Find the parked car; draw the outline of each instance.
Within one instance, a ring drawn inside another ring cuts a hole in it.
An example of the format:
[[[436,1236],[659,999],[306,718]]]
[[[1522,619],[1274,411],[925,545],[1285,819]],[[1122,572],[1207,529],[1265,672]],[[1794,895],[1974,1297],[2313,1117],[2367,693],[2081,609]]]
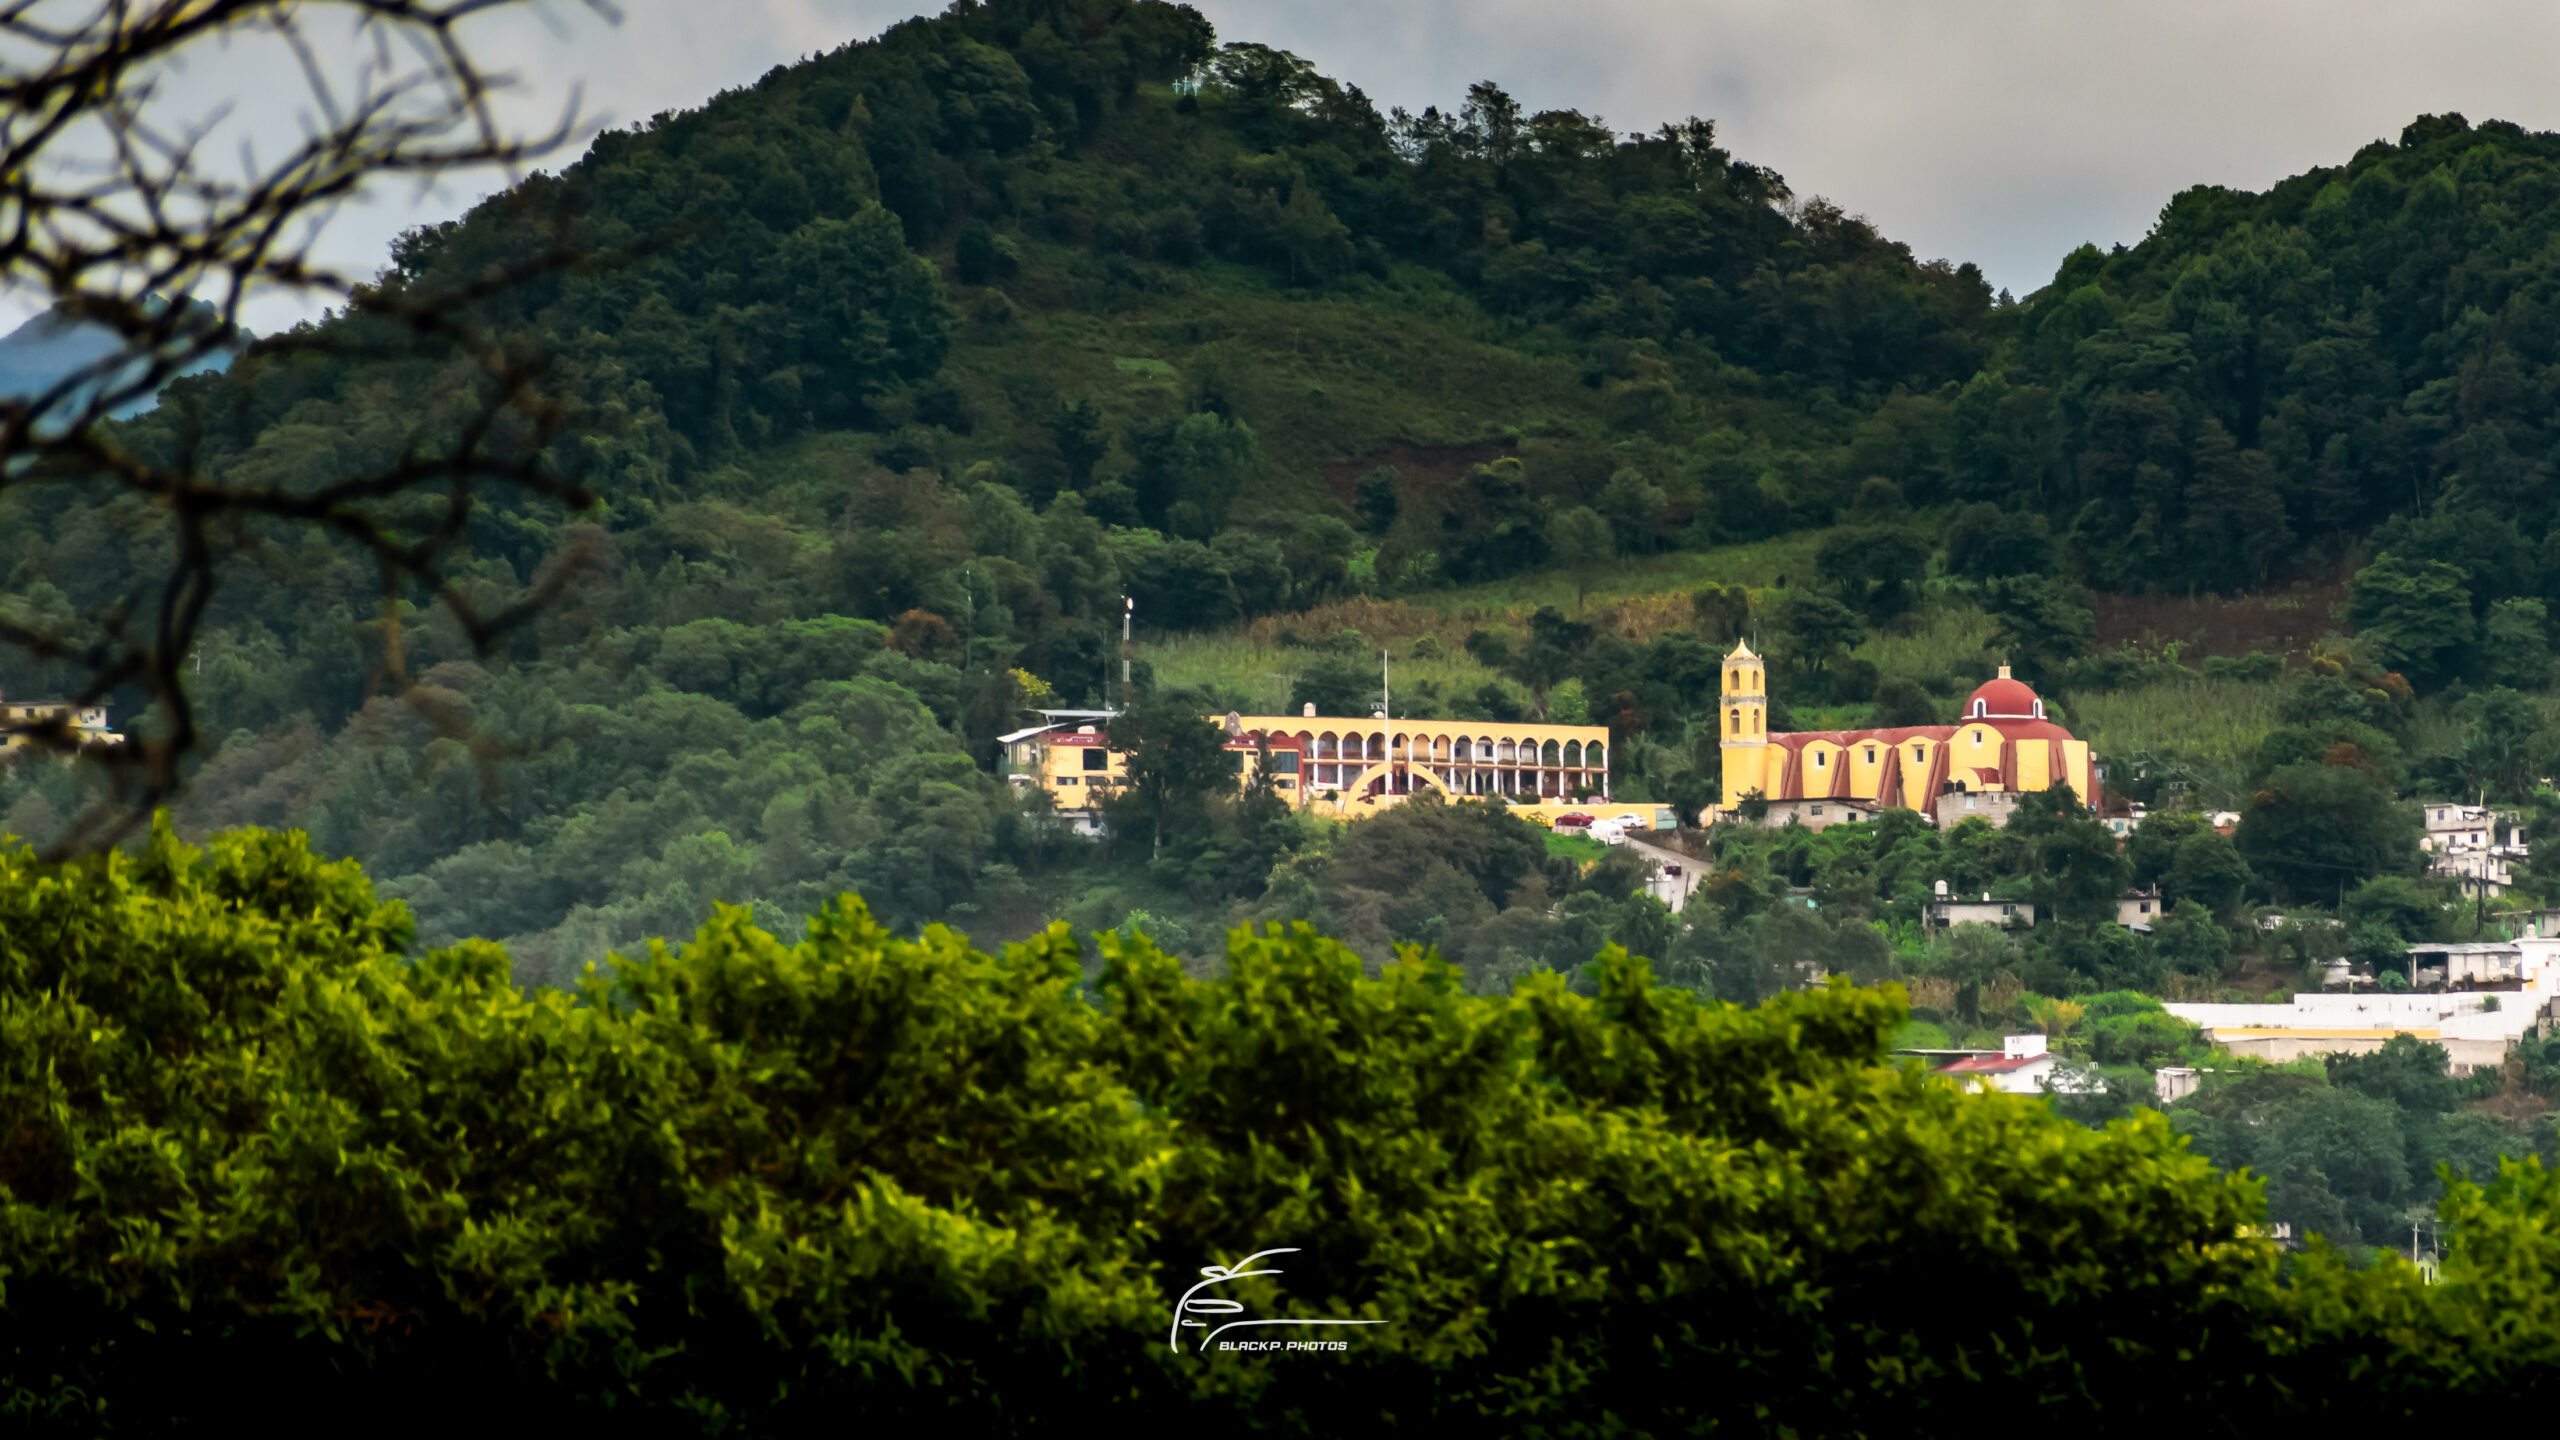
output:
[[[1569,812],[1558,816],[1551,823],[1553,828],[1564,829],[1568,827],[1586,829],[1595,823],[1595,817],[1587,813]]]

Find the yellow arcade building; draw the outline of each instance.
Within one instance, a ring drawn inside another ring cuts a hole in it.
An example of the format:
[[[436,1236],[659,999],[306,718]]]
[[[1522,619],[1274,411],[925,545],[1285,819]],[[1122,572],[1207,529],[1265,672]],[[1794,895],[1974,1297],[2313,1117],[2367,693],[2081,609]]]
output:
[[[1955,724],[1844,731],[1768,733],[1765,659],[1740,642],[1722,663],[1720,717],[1723,801],[1728,808],[1754,796],[1773,802],[1843,800],[1917,811],[1943,824],[1971,813],[2002,819],[2015,796],[2069,784],[2085,804],[2099,793],[2090,746],[2047,718],[2042,700],[2006,666],[1971,694]]]
[[[1545,821],[1576,812],[1598,818],[1631,815],[1658,829],[1677,824],[1677,815],[1652,802],[1620,802],[1610,799],[1609,732],[1606,726],[1315,715],[1203,716],[1222,727],[1239,788],[1253,780],[1268,750],[1274,788],[1298,809],[1328,818],[1355,819],[1379,813],[1427,790],[1451,800],[1500,799],[1509,809]],[[1042,711],[1049,723],[999,737],[1005,771],[1014,785],[1050,792],[1060,814],[1079,820],[1095,820],[1097,805],[1125,787],[1127,757],[1108,744],[1108,712]]]

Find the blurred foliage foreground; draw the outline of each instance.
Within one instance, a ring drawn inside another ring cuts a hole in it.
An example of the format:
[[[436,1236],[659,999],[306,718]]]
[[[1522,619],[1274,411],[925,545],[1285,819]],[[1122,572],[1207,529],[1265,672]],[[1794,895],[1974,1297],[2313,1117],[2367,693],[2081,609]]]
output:
[[[1465,996],[1448,966],[1413,951],[1372,977],[1354,954],[1306,929],[1236,934],[1224,978],[1201,982],[1146,944],[1108,938],[1093,980],[1063,926],[992,957],[940,927],[902,941],[846,898],[788,948],[726,911],[678,955],[660,947],[571,993],[518,990],[500,949],[480,941],[408,959],[409,921],[350,864],[321,864],[298,837],[241,831],[194,851],[161,831],[144,851],[56,866],[0,855],[0,1400],[15,1428],[148,1429],[236,1414],[540,1419],[607,1407],[637,1429],[778,1433],[945,1422],[968,1433],[1083,1428],[1100,1413],[1323,1433],[1913,1432],[1975,1424],[1990,1407],[2067,1406],[2082,1431],[2192,1415],[2220,1429],[2288,1411],[2457,1415],[2547,1393],[2560,1358],[2560,1183],[2529,1164],[2483,1188],[2451,1183],[2442,1282],[2242,1237],[2262,1214],[2255,1181],[2219,1176],[2151,1114],[2092,1132],[2027,1099],[1968,1094],[1885,1060],[1901,997],[1839,985],[1745,1011],[1651,986],[1644,962],[1604,953],[1587,997],[1546,975],[1502,999]],[[1171,1350],[1172,1305],[1201,1269],[1285,1245],[1284,1273],[1234,1286],[1249,1315],[1372,1319],[1340,1353],[1252,1356]]]

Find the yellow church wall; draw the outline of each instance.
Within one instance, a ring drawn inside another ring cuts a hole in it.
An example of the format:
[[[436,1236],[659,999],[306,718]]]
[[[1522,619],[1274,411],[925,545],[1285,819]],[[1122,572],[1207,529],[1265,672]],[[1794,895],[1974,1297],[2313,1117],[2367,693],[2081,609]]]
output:
[[[1979,725],[1968,725],[1959,731],[1953,741],[1955,752],[1950,758],[1950,778],[1968,791],[1997,788],[1996,784],[1987,785],[1973,772],[1978,768],[1999,768],[2001,737],[1998,731]]]
[[[2024,791],[2040,791],[2050,787],[2051,781],[2050,771],[2051,749],[2049,743],[2042,741],[2021,741],[2018,746],[2017,789]]]
[[[1803,777],[1802,793],[1808,798],[1832,798],[1835,794],[1835,781],[1840,772],[1839,747],[1829,742],[1815,741],[1802,746],[1798,751]]]
[[[1738,746],[1723,751],[1723,777],[1728,807],[1755,790],[1764,794],[1773,793],[1775,787],[1769,777],[1768,761],[1779,752],[1772,746]]]
[[[1880,741],[1865,741],[1846,747],[1847,772],[1849,783],[1847,793],[1851,798],[1876,799],[1880,793],[1884,756],[1889,747]]]
[[[1900,742],[1903,789],[1902,805],[1917,810],[1925,810],[1929,802],[1928,783],[1938,743],[1923,737]]]

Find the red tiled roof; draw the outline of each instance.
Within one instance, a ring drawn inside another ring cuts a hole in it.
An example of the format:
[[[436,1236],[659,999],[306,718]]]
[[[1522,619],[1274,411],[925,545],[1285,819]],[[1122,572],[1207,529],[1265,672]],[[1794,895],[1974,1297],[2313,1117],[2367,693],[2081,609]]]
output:
[[[2048,720],[2020,719],[1991,719],[1974,723],[1985,724],[2012,740],[2070,740],[2074,738],[2068,731]]]
[[[1860,743],[1896,743],[1915,738],[1944,741],[1950,738],[1959,727],[1949,726],[1900,727],[1884,729],[1771,733],[1768,738],[1771,743],[1795,749],[1816,740],[1847,746]]]
[[[2011,1073],[2050,1058],[2048,1053],[2024,1057],[1971,1058],[1955,1062],[1940,1068],[1938,1073],[1991,1074]]]
[[[1966,702],[1965,711],[1970,715],[1975,701],[1983,702],[1988,717],[2033,718],[2037,713],[2038,698],[2032,688],[2022,682],[2004,675],[1986,682],[1975,690]]]

